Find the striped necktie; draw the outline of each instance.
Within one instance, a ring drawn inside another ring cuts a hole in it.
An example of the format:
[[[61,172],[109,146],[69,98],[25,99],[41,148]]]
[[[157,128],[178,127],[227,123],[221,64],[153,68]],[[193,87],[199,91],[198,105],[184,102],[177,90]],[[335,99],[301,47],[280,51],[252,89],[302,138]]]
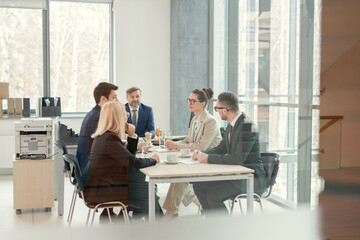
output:
[[[136,129],[137,121],[137,115],[136,114],[137,110],[132,110],[133,112],[133,117],[132,122]]]

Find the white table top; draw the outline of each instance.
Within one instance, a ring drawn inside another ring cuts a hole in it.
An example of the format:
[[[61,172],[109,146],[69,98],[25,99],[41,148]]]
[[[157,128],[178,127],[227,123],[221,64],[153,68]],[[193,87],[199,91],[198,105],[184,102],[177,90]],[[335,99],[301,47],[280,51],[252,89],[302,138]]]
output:
[[[254,173],[254,170],[243,166],[237,165],[213,164],[201,163],[185,164],[180,162],[176,164],[171,164],[161,163],[154,166],[149,167],[140,169],[144,174],[151,178],[175,177],[200,176],[225,175],[235,174]],[[179,151],[174,152],[169,152],[165,153],[153,152],[154,154],[158,154],[161,160],[165,160],[167,155],[173,154],[178,155]],[[151,157],[152,153],[148,153],[146,157]],[[181,160],[181,158],[178,159]]]

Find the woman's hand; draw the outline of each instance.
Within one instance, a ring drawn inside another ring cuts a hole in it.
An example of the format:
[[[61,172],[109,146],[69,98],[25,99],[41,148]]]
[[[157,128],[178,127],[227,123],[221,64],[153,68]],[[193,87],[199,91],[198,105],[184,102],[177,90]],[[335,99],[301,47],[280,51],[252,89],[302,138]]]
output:
[[[167,148],[170,150],[175,149],[177,149],[177,144],[171,141],[166,141],[165,143]]]
[[[159,162],[160,164],[160,159],[158,155],[156,154],[155,154],[150,157],[154,159],[155,159],[158,165]]]
[[[132,124],[130,124],[126,122],[125,125],[125,129],[126,133],[130,136],[133,136],[135,133],[135,126]]]

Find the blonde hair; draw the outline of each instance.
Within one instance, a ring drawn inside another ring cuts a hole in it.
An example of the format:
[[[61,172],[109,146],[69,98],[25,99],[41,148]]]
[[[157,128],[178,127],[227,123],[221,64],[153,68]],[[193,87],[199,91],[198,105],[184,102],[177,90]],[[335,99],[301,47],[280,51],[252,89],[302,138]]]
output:
[[[118,102],[112,101],[104,104],[101,109],[100,116],[97,129],[95,133],[90,137],[94,138],[100,136],[107,131],[109,131],[113,132],[118,135],[121,139],[124,139],[125,135],[125,119],[126,113],[125,109],[124,104]]]

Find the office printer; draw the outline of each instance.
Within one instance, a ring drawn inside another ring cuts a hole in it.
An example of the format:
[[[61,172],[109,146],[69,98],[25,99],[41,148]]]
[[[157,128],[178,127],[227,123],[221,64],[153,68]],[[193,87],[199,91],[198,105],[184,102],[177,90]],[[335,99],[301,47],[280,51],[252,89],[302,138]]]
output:
[[[52,120],[48,118],[29,120],[22,120],[19,122],[15,122],[15,149],[16,159],[44,159],[52,156],[52,145],[53,147],[52,138]]]

